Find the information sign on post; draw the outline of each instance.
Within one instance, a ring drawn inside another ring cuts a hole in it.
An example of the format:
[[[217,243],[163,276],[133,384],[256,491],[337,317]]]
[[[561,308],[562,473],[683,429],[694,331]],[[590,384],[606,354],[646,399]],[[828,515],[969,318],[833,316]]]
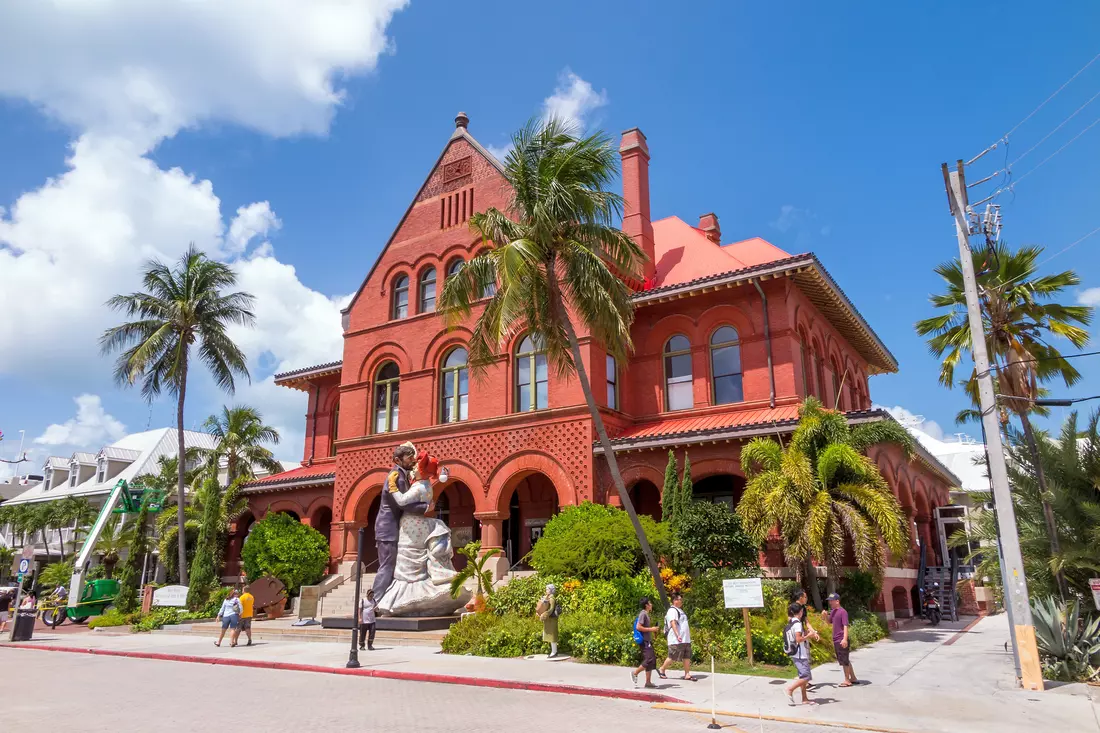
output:
[[[185,607],[187,604],[188,586],[178,585],[168,585],[155,590],[153,594],[152,606]]]
[[[727,579],[723,581],[724,604],[726,608],[741,608],[743,612],[747,656],[750,666],[754,664],[752,645],[751,629],[750,608],[764,608],[762,588],[762,582],[760,578],[746,578],[744,579]]]
[[[1095,607],[1100,611],[1100,578],[1091,578],[1089,581],[1090,588],[1093,596]]]

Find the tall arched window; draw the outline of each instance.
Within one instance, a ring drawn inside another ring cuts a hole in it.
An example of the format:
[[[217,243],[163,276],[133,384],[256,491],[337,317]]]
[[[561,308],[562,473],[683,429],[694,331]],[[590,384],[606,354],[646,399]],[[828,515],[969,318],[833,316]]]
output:
[[[374,433],[384,433],[398,430],[399,404],[399,387],[400,375],[398,366],[392,361],[382,365],[377,373],[374,390],[375,394],[374,406],[375,414]]]
[[[548,404],[548,371],[544,347],[538,338],[528,335],[521,342],[516,353],[516,410],[520,412],[546,408]]]
[[[338,434],[339,414],[339,401],[337,400],[334,405],[332,411],[330,437],[330,445],[329,456],[336,456],[336,442]]]
[[[468,359],[467,351],[462,348],[456,348],[450,351],[443,363],[441,371],[441,422],[445,423],[461,421],[468,419],[468,403],[469,383],[467,363]]]
[[[447,266],[446,275],[448,278],[457,275],[463,267],[465,263],[461,258],[454,258]]]
[[[391,316],[394,319],[402,319],[408,317],[409,278],[405,275],[400,275],[394,281],[393,288]]]
[[[434,267],[430,267],[422,272],[419,282],[419,313],[425,313],[434,312],[436,300],[436,271]]]
[[[744,401],[743,380],[738,332],[732,326],[722,326],[712,334],[710,341],[711,364],[714,400],[714,404],[728,404]]]
[[[799,329],[799,342],[800,358],[802,377],[803,395],[808,397],[811,393],[811,382],[809,352],[806,335],[803,330]]]
[[[666,392],[666,411],[688,409],[693,406],[691,349],[691,344],[685,336],[677,334],[671,337],[666,343],[664,349],[664,365]]]
[[[616,360],[610,355],[606,355],[606,373],[607,395],[607,406],[611,409],[619,409],[618,390],[618,377]]]

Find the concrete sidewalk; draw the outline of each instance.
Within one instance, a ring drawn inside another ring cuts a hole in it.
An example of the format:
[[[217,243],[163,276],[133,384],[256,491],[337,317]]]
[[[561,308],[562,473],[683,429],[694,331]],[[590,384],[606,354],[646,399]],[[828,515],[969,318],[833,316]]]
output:
[[[966,621],[932,629],[919,623],[851,656],[855,671],[867,684],[849,688],[835,687],[843,679],[838,665],[824,665],[814,669],[818,707],[790,707],[781,691],[783,680],[720,673],[713,678],[717,709],[781,719],[813,720],[863,726],[885,730],[922,732],[993,730],[1008,733],[1045,729],[1100,732],[1100,714],[1085,685],[1068,685],[1040,694],[1015,689],[1011,657],[1002,647],[1009,634],[1004,615],[982,619],[968,633],[958,633]],[[502,684],[528,690],[527,684],[568,693],[577,687],[604,697],[633,690],[626,668],[531,659],[496,659],[444,655],[429,647],[380,647],[376,652],[360,652],[362,667],[382,673],[454,677],[459,684]],[[36,638],[34,643],[50,646],[186,656],[209,660],[240,660],[279,665],[307,665],[329,669],[344,668],[350,646],[332,643],[299,643],[274,639],[258,641],[253,647],[216,648],[208,637],[167,633],[120,635],[93,632],[77,635]],[[678,682],[673,671],[657,692],[692,706],[710,709],[712,681],[708,673],[699,669],[699,683]]]

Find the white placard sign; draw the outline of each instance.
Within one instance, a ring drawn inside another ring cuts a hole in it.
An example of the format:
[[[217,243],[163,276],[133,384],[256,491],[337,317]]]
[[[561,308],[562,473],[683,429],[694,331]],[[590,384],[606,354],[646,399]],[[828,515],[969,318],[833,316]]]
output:
[[[724,604],[725,608],[760,608],[764,607],[761,578],[748,578],[746,579],[727,579],[723,581]]]
[[[155,590],[153,596],[153,606],[184,607],[187,605],[188,586],[178,585],[168,585]]]
[[[1089,581],[1090,588],[1094,599],[1094,603],[1097,609],[1100,610],[1100,578],[1091,578]]]

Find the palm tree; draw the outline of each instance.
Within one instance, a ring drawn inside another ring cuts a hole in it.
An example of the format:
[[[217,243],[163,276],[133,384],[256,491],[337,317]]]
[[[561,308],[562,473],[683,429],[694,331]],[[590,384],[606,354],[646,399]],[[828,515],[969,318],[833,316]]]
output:
[[[49,546],[48,537],[48,532],[52,525],[54,517],[54,510],[51,506],[52,502],[43,502],[30,505],[24,519],[26,532],[30,534],[30,542],[34,545],[36,536],[41,538],[45,551],[47,564],[53,561]]]
[[[15,556],[15,549],[5,546],[0,546],[0,580],[5,579],[9,573],[9,569],[13,564]],[[0,518],[0,526],[6,523]]]
[[[162,511],[155,516],[156,534],[160,562],[164,565],[169,577],[178,576],[178,555],[176,551],[179,541],[178,511],[175,517],[167,508],[178,501],[178,495],[171,491],[177,485],[179,461],[175,456],[160,456],[157,461],[157,473],[141,475],[130,484],[132,488],[143,487],[160,491],[165,497]],[[204,452],[200,449],[192,447],[185,450],[185,480],[194,496],[202,470],[198,467],[187,470],[186,466],[196,466]],[[197,537],[201,512],[196,513],[192,505],[184,505],[184,547],[193,548],[193,541]]]
[[[238,519],[248,508],[248,501],[241,491],[242,480],[238,479],[223,491],[219,490],[216,497],[219,507],[216,513],[215,558],[216,566],[220,567],[225,547],[228,541],[230,524]],[[190,556],[197,548],[209,494],[203,489],[202,475],[196,475],[191,482],[191,493],[193,500],[185,509],[185,544]],[[162,513],[157,519],[158,545],[162,561],[170,577],[178,570],[171,551],[178,542],[178,524],[169,513]]]
[[[456,276],[447,278],[439,300],[441,312],[451,326],[468,318],[487,284],[496,283],[498,287],[477,319],[468,345],[469,365],[474,374],[484,376],[498,349],[521,331],[527,330],[561,378],[576,373],[621,502],[630,517],[663,605],[668,603],[656,561],[627,492],[584,365],[573,317],[598,345],[621,362],[631,347],[630,329],[634,319],[632,295],[625,279],[641,280],[638,272],[646,256],[632,238],[613,225],[622,211],[622,197],[606,189],[617,176],[617,160],[609,138],[602,133],[581,137],[569,123],[553,118],[543,123],[532,121],[513,136],[513,146],[503,165],[512,196],[507,212],[492,207],[471,217],[470,226],[490,248],[470,261]]]
[[[468,544],[464,547],[458,548],[458,552],[467,558],[467,563],[452,580],[450,590],[452,597],[458,597],[464,584],[471,578],[475,579],[477,584],[475,596],[475,609],[480,610],[484,605],[484,596],[493,594],[493,575],[492,570],[486,568],[487,561],[503,552],[500,548],[495,548],[487,550],[484,556],[479,557],[481,546],[480,540]]]
[[[192,349],[196,347],[198,357],[209,369],[217,385],[230,394],[235,390],[235,375],[249,378],[245,355],[227,335],[230,325],[252,326],[255,318],[251,308],[254,296],[243,292],[226,293],[236,282],[236,275],[227,265],[211,260],[191,245],[174,269],[155,260],[147,262],[143,269],[144,292],[113,296],[106,304],[134,319],[107,330],[99,341],[104,354],[123,350],[116,361],[115,378],[120,385],[132,385],[141,379],[143,396],[150,402],[165,391],[177,398],[178,455],[185,455],[184,426],[184,405]],[[177,479],[177,519],[181,530],[184,524],[185,488],[184,464],[179,464]],[[178,558],[181,583],[187,583],[186,550],[182,530],[179,534]]]
[[[73,526],[71,545],[73,554],[77,553],[77,546],[78,534],[90,528],[98,516],[99,512],[85,497],[73,497],[69,496],[62,500],[63,510],[67,523]]]
[[[257,466],[272,474],[283,471],[282,466],[274,457],[271,451],[262,444],[266,443],[279,444],[280,436],[276,429],[263,423],[261,414],[251,406],[223,407],[222,415],[212,415],[204,422],[204,429],[217,439],[217,447],[208,453],[208,466],[216,477],[222,459],[226,461],[227,475],[226,485],[231,485],[239,478],[247,480],[255,477],[254,471]]]
[[[65,504],[64,500],[55,500],[45,504],[47,531],[51,528],[56,531],[59,544],[59,552],[61,561],[65,560],[65,548],[63,538],[63,529],[69,526],[71,520],[69,514],[69,506]]]
[[[998,393],[1008,397],[1001,423],[1007,423],[1007,412],[1015,413],[1020,420],[1027,446],[1031,453],[1052,557],[1060,554],[1057,524],[1050,502],[1034,430],[1029,417],[1032,412],[1043,414],[1033,401],[1044,393],[1041,385],[1057,378],[1072,387],[1082,376],[1050,341],[1055,336],[1063,337],[1079,350],[1089,342],[1088,326],[1092,317],[1092,307],[1050,302],[1068,288],[1080,285],[1080,279],[1072,270],[1037,278],[1037,260],[1044,248],[1027,246],[1011,252],[1002,242],[995,245],[992,267],[987,264],[987,253],[977,250],[973,254],[983,325],[992,367],[997,370]],[[946,311],[916,323],[917,335],[927,336],[930,353],[943,359],[939,381],[950,389],[955,383],[955,368],[972,346],[960,263],[957,259],[940,264],[936,269],[947,285],[947,293],[930,296],[931,304]],[[978,405],[976,371],[960,383]],[[1062,573],[1055,573],[1060,594],[1065,598],[1068,590]],[[958,415],[959,421],[976,417],[969,409]]]
[[[104,566],[105,577],[110,579],[123,551],[131,545],[135,523],[132,518],[124,519],[122,514],[112,514],[106,521],[95,547],[95,552],[99,555]]]
[[[799,424],[785,449],[771,438],[754,438],[741,451],[741,462],[748,483],[736,510],[748,535],[759,545],[775,527],[784,541],[784,557],[800,575],[808,574],[815,607],[822,607],[811,560],[815,556],[826,568],[829,587],[834,589],[849,541],[859,568],[880,573],[887,563],[886,548],[896,556],[904,556],[911,545],[907,518],[885,480],[865,453],[870,446],[885,443],[898,444],[908,454],[913,444],[908,432],[894,421],[870,423],[851,428],[841,413],[823,408],[817,398],[809,397],[799,409]]]

